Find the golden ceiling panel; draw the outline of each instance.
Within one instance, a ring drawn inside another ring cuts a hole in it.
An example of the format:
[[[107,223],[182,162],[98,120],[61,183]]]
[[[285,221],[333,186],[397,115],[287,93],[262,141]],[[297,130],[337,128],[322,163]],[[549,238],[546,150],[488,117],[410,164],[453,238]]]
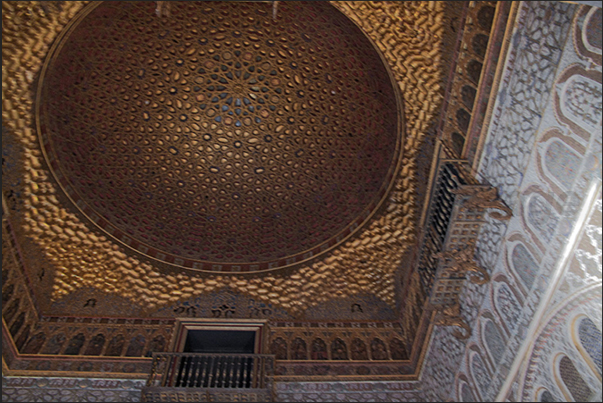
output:
[[[421,141],[434,117],[439,111],[442,101],[443,59],[444,23],[446,19],[444,12],[447,2],[419,1],[332,1],[331,3],[351,19],[371,38],[387,60],[404,98],[404,112],[407,128],[405,146],[405,157],[414,158],[419,149],[417,142]]]
[[[3,2],[3,122],[20,142],[24,150],[21,157],[23,195],[22,212],[15,218],[17,235],[32,256],[29,269],[35,272],[37,265],[48,263],[51,272],[52,288],[40,291],[39,300],[48,302],[58,299],[81,287],[91,287],[129,299],[150,313],[164,306],[222,290],[231,289],[272,304],[294,314],[333,298],[369,293],[395,307],[395,275],[404,254],[415,239],[416,202],[415,197],[415,170],[420,142],[440,102],[441,65],[438,54],[442,42],[436,36],[442,32],[442,7],[431,2],[395,2],[391,4],[371,4],[363,2],[335,3],[337,7],[359,24],[375,42],[388,60],[405,98],[406,134],[402,167],[382,208],[356,235],[320,258],[293,268],[261,275],[192,272],[174,269],[171,265],[130,253],[130,249],[114,241],[68,205],[45,163],[37,136],[33,114],[34,80],[39,72],[50,45],[57,35],[85,4],[74,2],[62,2],[45,13],[30,13],[19,19],[15,18],[23,5],[18,2]],[[413,27],[430,33],[429,40],[404,42],[393,38],[399,29],[392,21],[402,16],[413,21]]]
[[[150,257],[187,268],[220,272],[263,271],[292,265],[313,258],[341,243],[365,224],[384,200],[401,158],[402,121],[392,80],[372,44],[351,21],[327,3],[286,2],[279,9],[278,19],[273,19],[265,4],[232,2],[172,3],[170,18],[158,18],[153,2],[104,3],[91,3],[55,43],[40,76],[37,109],[43,150],[57,181],[77,206],[109,235]]]

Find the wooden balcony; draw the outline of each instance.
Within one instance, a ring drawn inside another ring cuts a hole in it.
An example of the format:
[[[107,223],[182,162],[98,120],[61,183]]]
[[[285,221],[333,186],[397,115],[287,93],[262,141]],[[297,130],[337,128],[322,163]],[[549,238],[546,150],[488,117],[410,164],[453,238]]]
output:
[[[142,391],[141,401],[151,402],[157,401],[245,402],[273,402],[273,394],[274,356],[261,354],[210,354],[188,353],[154,353],[151,373],[146,386]]]

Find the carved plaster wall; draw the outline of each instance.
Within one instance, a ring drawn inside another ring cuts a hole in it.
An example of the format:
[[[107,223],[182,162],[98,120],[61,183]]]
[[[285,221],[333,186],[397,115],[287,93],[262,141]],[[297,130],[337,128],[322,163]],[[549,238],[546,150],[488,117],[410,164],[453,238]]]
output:
[[[2,401],[42,401],[73,402],[77,401],[82,402],[102,401],[107,402],[140,402],[140,390],[145,382],[141,381],[95,379],[87,378],[54,379],[50,378],[30,378],[24,379],[3,377],[2,384]]]
[[[585,52],[588,35],[597,36],[596,30],[588,34],[589,20],[602,9],[540,2],[521,5],[503,71],[481,162],[476,167],[481,177],[496,186],[505,202],[514,210],[515,216],[505,225],[492,222],[481,230],[477,256],[494,280],[485,290],[467,288],[464,305],[476,331],[470,339],[455,377],[456,391],[439,397],[465,401],[472,399],[522,401],[568,400],[590,398],[601,394],[601,379],[580,353],[581,344],[575,336],[580,317],[588,317],[601,332],[601,293],[601,220],[600,216],[601,178],[601,64],[595,53]],[[571,375],[578,395],[569,393],[560,376],[559,368],[568,373],[571,360],[579,376]],[[487,382],[483,382],[475,366],[476,361],[483,362],[490,374]],[[530,30],[520,29],[530,20]],[[579,222],[584,211],[587,217],[584,223]],[[465,392],[468,386],[473,394]],[[498,333],[493,336],[494,325]]]

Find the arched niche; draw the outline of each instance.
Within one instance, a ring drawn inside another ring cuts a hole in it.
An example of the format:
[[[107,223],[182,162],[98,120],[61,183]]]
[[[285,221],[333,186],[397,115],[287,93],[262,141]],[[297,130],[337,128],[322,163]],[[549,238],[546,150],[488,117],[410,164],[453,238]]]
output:
[[[555,361],[555,374],[560,388],[565,395],[568,401],[583,402],[590,401],[594,393],[577,369],[573,361],[566,354],[560,354]]]
[[[165,351],[166,341],[165,337],[162,335],[156,335],[151,341],[147,351],[146,356],[151,357],[153,352],[163,352]]]
[[[507,330],[511,333],[513,332],[520,318],[522,311],[522,306],[516,295],[508,284],[505,282],[500,281],[495,283],[493,294],[494,305],[499,317],[501,318],[501,322],[507,326]]]
[[[368,360],[368,352],[366,344],[364,341],[358,338],[356,338],[352,341],[351,346],[351,359],[354,360]]]
[[[278,337],[272,341],[270,350],[272,354],[274,354],[276,359],[279,360],[287,360],[287,342],[282,337]]]
[[[385,344],[381,339],[377,338],[373,338],[370,343],[371,355],[371,360],[388,360],[388,355],[387,348]]]
[[[28,340],[24,347],[22,351],[19,351],[23,354],[38,354],[38,353],[42,347],[46,340],[46,334],[43,332],[38,332]]]
[[[107,356],[121,356],[123,348],[125,343],[125,339],[123,335],[119,334],[119,335],[114,336],[110,341],[105,352],[106,357]]]
[[[578,174],[581,164],[581,157],[577,154],[561,140],[557,139],[552,139],[546,143],[546,147],[544,152],[542,164],[544,172],[554,181],[562,186],[566,190],[570,190]]]
[[[312,341],[311,350],[311,359],[314,360],[327,360],[328,356],[326,344],[321,338],[317,338]]]
[[[512,269],[528,291],[531,289],[539,270],[539,265],[538,263],[529,250],[521,241],[514,243],[509,243],[509,261]]]
[[[74,335],[69,342],[63,354],[68,355],[79,355],[82,348],[86,340],[84,333],[77,333],[79,334]]]
[[[42,354],[48,354],[52,355],[59,354],[66,340],[65,334],[61,332],[53,335],[48,341],[42,350]]]
[[[348,350],[346,344],[342,339],[338,338],[337,338],[331,342],[331,359],[334,360],[347,360],[348,358]]]
[[[602,369],[602,332],[591,319],[584,315],[580,315],[575,319],[572,327],[573,333],[573,338],[576,346],[586,362],[592,368],[594,373],[601,379]]]
[[[492,376],[490,372],[478,352],[474,351],[470,353],[470,368],[471,376],[477,388],[479,393],[483,399],[487,392],[491,382]]]
[[[138,357],[142,356],[146,342],[146,338],[140,334],[133,338],[130,342],[126,351],[125,356]]]
[[[306,341],[299,337],[295,338],[291,344],[291,360],[307,360],[307,346]]]
[[[473,392],[467,382],[461,382],[460,384],[459,393],[460,401],[463,402],[476,402],[478,401],[475,396]]]
[[[559,214],[550,202],[544,197],[540,193],[534,192],[526,199],[526,207],[524,211],[526,221],[528,225],[543,243],[549,243],[552,239],[560,219]]]
[[[506,341],[498,325],[492,319],[485,319],[482,329],[482,341],[490,357],[495,368],[500,363],[504,354],[506,347]]]
[[[99,333],[94,336],[90,341],[83,355],[87,355],[96,356],[100,355],[104,346],[105,342],[105,337],[103,334]]]
[[[537,393],[537,397],[536,401],[541,402],[557,402],[558,400],[554,397],[550,391],[544,388],[541,388]]]

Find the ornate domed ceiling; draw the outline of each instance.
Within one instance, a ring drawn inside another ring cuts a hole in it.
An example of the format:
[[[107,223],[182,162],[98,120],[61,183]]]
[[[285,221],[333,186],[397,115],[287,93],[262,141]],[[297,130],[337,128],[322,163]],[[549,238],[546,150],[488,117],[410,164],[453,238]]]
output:
[[[306,125],[309,130],[324,124],[320,121],[327,114],[329,128],[347,125],[348,135],[358,133],[357,126],[361,121],[372,122],[374,128],[380,128],[371,134],[399,148],[391,155],[391,148],[384,148],[381,158],[375,154],[367,165],[329,173],[340,177],[328,183],[344,184],[348,183],[361,184],[363,179],[348,179],[353,170],[368,169],[385,171],[384,178],[376,171],[364,177],[364,189],[378,189],[364,199],[365,206],[358,215],[343,223],[314,247],[305,244],[285,251],[287,255],[283,259],[246,260],[235,261],[234,256],[221,260],[202,260],[203,256],[197,252],[190,258],[172,252],[185,253],[173,246],[166,247],[147,240],[140,234],[149,235],[160,229],[152,226],[161,221],[161,217],[151,215],[145,223],[139,218],[147,212],[160,206],[158,192],[153,195],[152,203],[136,188],[131,188],[128,179],[138,180],[128,172],[128,158],[140,156],[138,161],[148,165],[134,171],[142,174],[144,168],[154,169],[149,159],[156,155],[157,167],[165,166],[166,170],[179,170],[182,177],[174,178],[162,173],[152,176],[150,172],[145,174],[152,179],[156,176],[170,179],[173,188],[182,192],[177,186],[178,181],[186,181],[184,190],[190,190],[191,178],[182,176],[183,166],[173,168],[177,157],[199,162],[202,153],[210,154],[206,147],[199,151],[199,144],[204,144],[203,135],[209,133],[212,137],[207,145],[224,145],[234,152],[263,155],[263,149],[234,148],[236,130],[246,130],[242,118],[253,116],[263,120],[246,128],[251,138],[253,127],[263,124],[274,133],[271,144],[265,141],[263,132],[258,138],[259,144],[277,147],[276,120],[300,115],[296,112],[290,115],[278,115],[279,111],[284,114],[289,104],[285,94],[275,106],[272,117],[249,114],[262,109],[268,101],[263,95],[281,95],[271,90],[270,83],[260,85],[260,94],[265,104],[257,101],[244,108],[236,108],[234,96],[228,110],[223,110],[221,103],[212,118],[201,113],[201,101],[191,100],[195,85],[203,95],[226,93],[229,85],[227,71],[221,71],[221,65],[231,68],[233,78],[237,60],[243,65],[242,54],[235,54],[234,40],[230,39],[232,59],[218,65],[219,71],[211,73],[228,82],[219,83],[225,90],[207,89],[211,84],[200,85],[192,80],[193,70],[184,69],[184,57],[171,57],[170,50],[179,53],[179,46],[172,39],[185,46],[187,42],[183,32],[174,29],[178,22],[195,16],[196,10],[189,10],[183,13],[176,2],[170,3],[173,15],[161,17],[155,14],[155,6],[126,2],[115,3],[81,2],[59,2],[45,10],[42,6],[47,3],[35,3],[41,14],[32,15],[25,25],[15,23],[8,17],[3,20],[3,42],[10,57],[5,58],[7,74],[3,76],[4,122],[7,129],[3,130],[4,158],[3,202],[4,212],[10,214],[12,235],[24,253],[20,256],[35,293],[42,315],[66,315],[138,317],[168,317],[195,310],[197,317],[213,317],[214,311],[226,307],[236,307],[234,316],[241,318],[256,317],[258,308],[262,317],[317,320],[361,320],[379,318],[386,321],[396,318],[403,302],[412,296],[404,296],[405,284],[415,284],[409,274],[416,242],[417,226],[420,220],[418,208],[423,204],[428,184],[429,163],[432,155],[430,149],[422,147],[434,138],[429,130],[433,127],[441,100],[442,76],[451,69],[444,61],[450,60],[455,42],[443,35],[448,17],[444,6],[436,2],[409,3],[405,2],[331,2],[324,4],[320,2],[280,3],[275,23],[272,18],[272,4],[268,2],[225,2],[225,9],[240,16],[232,21],[240,21],[246,6],[257,8],[256,19],[262,19],[268,27],[262,26],[253,28],[267,36],[269,27],[285,26],[283,32],[303,22],[307,36],[321,42],[325,52],[315,59],[316,68],[331,66],[335,73],[325,73],[322,79],[304,70],[305,65],[298,63],[297,76],[302,79],[304,73],[309,86],[330,85],[329,89],[336,91],[341,88],[339,99],[335,94],[306,91],[302,102],[313,108],[320,105],[327,109],[343,102],[351,107],[355,104],[369,106],[358,109],[356,115],[347,115],[349,119],[358,120],[353,127],[339,116],[323,112],[317,116],[315,109],[306,109],[304,118],[317,120],[315,125]],[[128,54],[139,55],[142,61],[142,44],[161,47],[162,57],[167,56],[167,61],[161,60],[161,64],[171,62],[172,75],[178,70],[179,80],[186,79],[183,73],[188,72],[189,98],[184,100],[186,85],[173,83],[173,75],[169,82],[152,74],[162,74],[163,68],[160,64],[157,71],[145,65],[145,76],[137,78],[139,71],[126,63],[120,68],[116,61],[125,60]],[[181,140],[158,138],[153,141],[154,151],[144,150],[139,143],[152,137],[145,132],[135,139],[138,143],[121,145],[117,152],[111,151],[109,141],[116,142],[117,135],[122,140],[143,128],[147,132],[149,126],[158,137],[161,129],[167,127],[170,135],[182,135]],[[354,71],[366,73],[363,92],[352,103],[350,96],[352,90],[360,91],[363,87],[355,82],[361,75],[352,76],[350,71],[334,69],[346,57],[357,57],[359,65]],[[137,38],[124,39],[134,31],[126,26],[119,28],[121,19],[127,20],[139,6],[144,14],[135,21],[150,31],[136,34],[138,38],[147,38],[135,47],[133,41]],[[343,50],[338,58],[332,58],[326,41],[317,37],[328,32],[335,32]],[[249,41],[249,48],[263,57],[261,50],[273,49],[275,55],[286,45],[275,41],[275,47],[269,47],[265,39],[258,43]],[[279,83],[283,91],[296,89],[295,74],[289,60],[288,65],[274,65],[283,69],[282,77],[289,73],[291,87]],[[231,143],[223,144],[216,140],[217,130],[222,130],[221,135],[228,140],[226,122],[217,122],[218,112],[223,119],[231,117]],[[343,149],[350,155],[349,148],[381,143],[355,143],[352,136],[342,145],[327,150],[337,152]],[[299,131],[298,127],[282,122],[284,138],[316,139],[320,133],[311,136],[287,134],[286,129]],[[293,55],[298,62],[311,58],[310,49],[319,50],[318,46],[310,47],[302,36],[295,51],[305,46],[308,51],[300,56]],[[210,37],[212,41],[205,45],[205,49],[213,49],[216,57],[220,43],[223,51],[228,40]],[[167,184],[157,184],[157,190],[163,190],[166,200],[162,206],[170,206],[169,201],[184,196],[166,191]],[[404,95],[404,125],[395,105],[388,103],[388,97],[399,105],[398,92]],[[2,3],[6,16],[19,15],[19,3]],[[279,222],[275,216],[261,212],[252,215],[270,223]],[[201,238],[180,224],[174,237],[185,235]],[[317,192],[308,184],[306,201],[314,203],[313,197],[325,195]],[[332,217],[339,217],[351,203],[340,202],[337,206],[339,212],[332,210]],[[315,208],[312,216],[299,214],[300,220],[308,222],[326,209]],[[269,174],[268,170],[258,173],[252,171],[258,166],[246,164],[248,177]],[[165,90],[164,105],[158,100],[161,95],[144,95],[151,87],[153,91]],[[404,136],[397,132],[395,140],[388,133],[388,128],[404,126]],[[168,42],[162,42],[163,26],[168,27],[173,36]],[[178,111],[178,98],[182,103],[183,113],[175,114],[169,111],[168,101],[172,102],[171,107]],[[387,69],[391,69],[398,91],[390,89],[391,82]],[[379,49],[380,54],[374,51],[362,34],[367,35]],[[196,150],[186,150],[183,145],[197,140]],[[192,124],[202,127],[203,122],[207,123],[209,130],[195,131]],[[388,168],[374,168],[377,160],[384,160]],[[162,108],[161,113],[151,110],[154,101]],[[105,148],[104,160],[98,156],[101,143]],[[193,220],[186,215],[192,208],[182,209],[184,220]],[[287,168],[282,159],[274,158],[279,167]],[[353,87],[347,87],[336,80],[353,82]],[[169,88],[178,86],[178,93],[169,95]],[[239,239],[234,239],[239,250],[252,250],[243,248]],[[206,8],[209,2],[194,3],[197,7]],[[312,32],[310,26],[330,27]],[[193,105],[198,111],[199,121],[194,120]],[[175,158],[170,151],[172,145],[179,151]],[[203,74],[199,72],[200,66],[194,70],[194,79]],[[206,165],[206,176],[211,166],[224,167],[214,163]],[[205,10],[200,10],[199,19],[207,18]],[[120,108],[111,104],[112,97],[121,104]],[[387,68],[380,65],[381,55],[387,62]],[[309,144],[304,150],[320,152]],[[120,31],[119,41],[115,41],[114,30]],[[291,93],[292,102],[299,99],[297,93]],[[186,123],[179,120],[181,114],[187,114]],[[93,76],[101,71],[105,81]],[[232,193],[227,193],[229,202],[234,205]],[[211,153],[217,156],[223,149],[214,149]],[[113,154],[115,162],[109,161],[105,156]],[[147,203],[137,209],[133,202]],[[373,187],[366,185],[366,181],[374,179]],[[201,50],[201,44],[194,42],[196,51]],[[311,98],[324,96],[323,103]],[[239,180],[254,190],[255,185]],[[333,131],[330,138],[337,139],[337,131]],[[235,172],[242,176],[243,168],[239,167]],[[205,101],[206,107],[213,105],[210,99]],[[239,116],[240,126],[236,126],[235,116]],[[157,81],[155,87],[150,84],[152,77]],[[131,112],[128,108],[138,108],[139,113]],[[212,205],[207,202],[199,206],[208,208]],[[175,64],[180,58],[183,62],[183,67]],[[267,93],[261,93],[261,87],[269,88]],[[127,44],[131,52],[119,47]],[[317,157],[305,153],[301,158]],[[221,169],[215,178],[219,178],[225,171]],[[90,84],[96,82],[99,87],[93,89]],[[146,90],[141,87],[145,82],[150,87]],[[88,106],[94,101],[95,112]],[[164,121],[157,120],[157,115],[163,115]],[[357,40],[351,42],[352,35],[358,35]],[[148,113],[149,121],[145,121],[144,111]],[[404,318],[416,317],[406,312]],[[129,101],[122,99],[126,95],[133,98]],[[191,104],[190,110],[186,110],[186,101]],[[167,158],[172,158],[170,166],[165,162]],[[206,188],[207,196],[211,196],[211,189]],[[175,207],[170,213],[177,218]],[[326,74],[335,82],[328,83]],[[169,129],[168,123],[174,123],[173,130]],[[286,149],[277,149],[283,156]],[[290,210],[296,211],[293,204],[289,204]],[[301,169],[287,171],[304,173]],[[165,142],[163,146],[157,145],[159,140]],[[243,105],[245,97],[238,97]],[[249,111],[249,106],[254,106],[255,111]],[[236,109],[241,109],[241,115],[237,115]],[[361,197],[351,191],[352,197]],[[356,26],[361,27],[362,33],[357,31]],[[139,99],[144,107],[136,104]],[[203,184],[198,177],[196,184]],[[221,98],[225,104],[229,98]],[[371,115],[359,115],[360,111]],[[120,94],[121,87],[127,91]],[[282,60],[280,55],[273,60]],[[70,65],[74,71],[66,70]],[[131,116],[134,120],[126,124]],[[189,158],[184,154],[191,151]],[[101,52],[106,59],[100,59]],[[380,110],[375,105],[383,105]]]
[[[275,20],[264,3],[236,2],[172,3],[171,17],[157,17],[154,2],[103,2],[84,15],[57,41],[44,68],[38,95],[38,118],[45,155],[59,184],[81,211],[113,237],[144,254],[169,263],[202,270],[253,271],[272,269],[302,262],[341,243],[371,217],[386,194],[401,158],[401,117],[392,80],[372,44],[350,20],[329,4],[284,2]]]

